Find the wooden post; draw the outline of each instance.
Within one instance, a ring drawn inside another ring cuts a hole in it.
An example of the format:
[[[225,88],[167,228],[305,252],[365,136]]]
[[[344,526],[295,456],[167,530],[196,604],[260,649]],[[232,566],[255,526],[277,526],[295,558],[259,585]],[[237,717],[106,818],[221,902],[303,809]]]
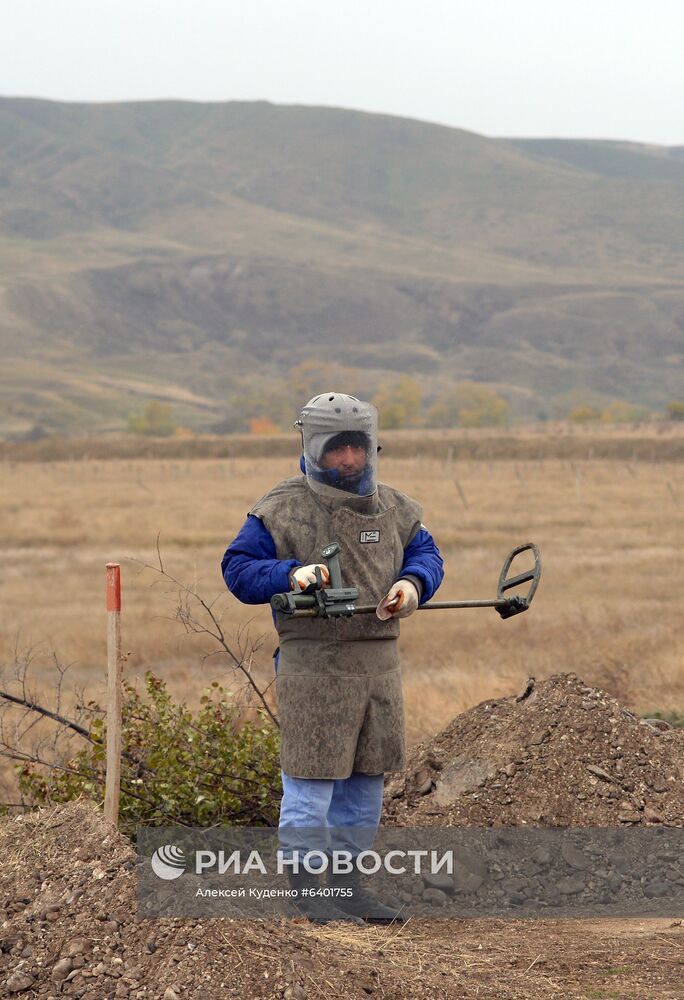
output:
[[[108,678],[106,738],[106,772],[104,816],[112,825],[117,826],[119,810],[122,737],[122,668],[120,618],[121,607],[120,564],[108,563],[106,567],[107,648]]]

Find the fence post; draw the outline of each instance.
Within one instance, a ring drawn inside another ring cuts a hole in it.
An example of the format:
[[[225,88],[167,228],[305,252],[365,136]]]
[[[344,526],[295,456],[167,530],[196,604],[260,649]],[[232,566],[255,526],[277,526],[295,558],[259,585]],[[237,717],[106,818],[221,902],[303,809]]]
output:
[[[122,737],[122,668],[120,618],[121,607],[120,564],[108,563],[106,567],[107,650],[108,680],[106,738],[106,770],[104,816],[112,825],[117,826],[119,810]]]

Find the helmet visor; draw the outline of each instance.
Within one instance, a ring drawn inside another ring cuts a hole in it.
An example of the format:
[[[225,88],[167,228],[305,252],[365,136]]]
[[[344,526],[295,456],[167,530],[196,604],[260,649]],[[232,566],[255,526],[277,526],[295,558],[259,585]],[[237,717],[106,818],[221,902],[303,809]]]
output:
[[[342,492],[358,496],[370,496],[376,492],[377,442],[377,412],[371,404],[362,402],[352,397],[331,393],[314,399],[303,409],[301,422],[304,452],[305,471],[310,488],[318,494],[339,496]]]

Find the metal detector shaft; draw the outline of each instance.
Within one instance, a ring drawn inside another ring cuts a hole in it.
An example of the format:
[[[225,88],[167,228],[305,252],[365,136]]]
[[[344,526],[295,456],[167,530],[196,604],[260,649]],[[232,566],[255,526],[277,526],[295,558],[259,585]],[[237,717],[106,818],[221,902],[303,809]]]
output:
[[[498,610],[510,609],[511,599],[497,599],[499,600],[430,602],[417,608],[418,611],[429,610],[484,608],[494,607]],[[353,604],[353,614],[370,614],[376,612],[376,605],[357,605]],[[319,617],[319,612],[317,608],[299,609],[294,612],[294,617]]]
[[[430,602],[418,607],[417,611],[430,610],[482,608],[488,607],[503,608],[509,605],[509,599],[495,599],[497,600],[467,601],[454,601]],[[376,605],[359,605],[355,607],[355,614],[367,614],[376,612]]]
[[[497,598],[492,600],[456,601],[440,601],[430,602],[418,607],[417,611],[432,610],[485,608],[494,607],[502,618],[512,617],[528,609],[537,587],[541,572],[541,558],[537,547],[532,543],[525,543],[512,550],[507,557],[502,568],[497,589]],[[508,573],[515,558],[523,552],[530,550],[534,556],[534,567],[509,578]],[[530,588],[526,596],[515,596],[508,598],[504,596],[505,592],[530,582]],[[354,614],[370,614],[376,611],[376,605],[355,605]]]

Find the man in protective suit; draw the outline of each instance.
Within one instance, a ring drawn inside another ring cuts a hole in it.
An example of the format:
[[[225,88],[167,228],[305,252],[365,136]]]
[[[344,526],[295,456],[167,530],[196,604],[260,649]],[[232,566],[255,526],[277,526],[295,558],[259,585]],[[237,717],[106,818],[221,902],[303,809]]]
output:
[[[314,584],[318,566],[325,585],[329,583],[327,567],[319,562],[322,548],[333,540],[341,545],[342,585],[359,589],[359,604],[377,604],[376,615],[331,618],[293,617],[277,612],[274,617],[280,640],[276,684],[280,728],[283,790],[279,827],[280,848],[287,857],[313,850],[347,850],[354,856],[371,847],[380,820],[385,772],[402,770],[405,765],[405,728],[398,648],[399,622],[432,597],[443,577],[442,559],[429,531],[421,524],[421,509],[415,501],[377,480],[377,412],[373,405],[342,393],[330,392],[313,397],[304,407],[297,423],[303,438],[302,475],[282,481],[252,507],[245,523],[223,556],[222,571],[229,590],[245,604],[268,603],[274,594]],[[312,921],[323,923],[334,919],[390,921],[400,914],[360,886],[356,868],[350,874],[329,874],[329,885],[342,891],[331,898],[301,893],[319,887],[319,876],[302,870],[290,873],[290,885],[299,890],[300,908]]]

